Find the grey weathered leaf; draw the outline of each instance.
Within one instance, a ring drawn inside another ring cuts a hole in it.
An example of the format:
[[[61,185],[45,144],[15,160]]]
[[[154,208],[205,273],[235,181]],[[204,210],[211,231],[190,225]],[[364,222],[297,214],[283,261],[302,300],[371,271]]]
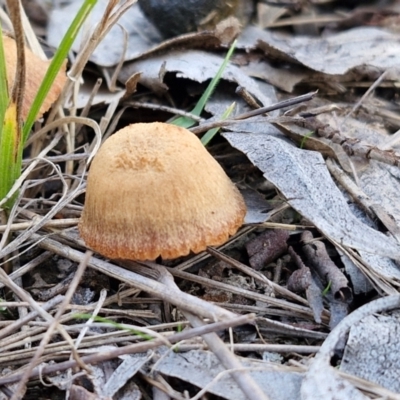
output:
[[[239,38],[239,47],[252,48],[257,47],[279,58],[298,62],[311,69],[331,75],[342,75],[353,69],[358,67],[366,69],[371,67],[382,71],[392,67],[397,69],[400,64],[400,48],[399,35],[380,28],[370,27],[359,27],[325,37],[317,38],[306,36],[295,36],[280,34],[274,31],[262,30],[253,26],[248,26]]]
[[[333,181],[325,165],[324,159],[319,153],[299,149],[283,140],[269,135],[233,132],[224,134],[231,145],[245,153],[252,163],[260,169],[268,180],[273,183],[286,198],[291,206],[307,219],[314,223],[317,228],[327,236],[341,244],[370,253],[386,256],[395,259],[400,259],[400,244],[394,240],[360,222],[351,212],[345,199]]]
[[[245,224],[253,224],[265,222],[269,218],[270,214],[267,212],[272,210],[271,205],[265,199],[261,194],[253,190],[248,189],[246,190],[241,190],[241,194],[243,195],[246,205],[247,210],[245,218]]]
[[[124,83],[133,73],[142,72],[140,83],[149,88],[157,93],[163,93],[168,89],[164,82],[164,75],[169,72],[176,73],[177,77],[189,79],[201,83],[211,79],[217,74],[218,70],[223,62],[224,57],[198,50],[178,51],[180,50],[172,51],[167,54],[158,55],[148,59],[134,61],[125,65],[117,78]],[[243,87],[263,104],[268,105],[273,103],[268,93],[267,95],[261,91],[256,81],[248,76],[236,66],[230,64],[225,68],[222,79],[235,83]]]
[[[118,24],[112,27],[110,31],[100,43],[91,56],[91,61],[102,66],[113,66],[120,62],[122,57],[126,60],[131,59],[146,51],[160,41],[161,37],[153,25],[149,23],[141,11],[138,5],[135,4],[119,19]],[[65,7],[59,8],[55,8],[50,15],[47,36],[48,43],[57,48],[77,12],[82,4],[82,0],[77,0]],[[108,4],[108,0],[99,0],[94,8],[85,24],[84,33],[92,32],[97,24],[101,19]],[[79,51],[82,41],[85,39],[81,33],[73,45],[73,51]],[[128,34],[127,50],[123,55],[125,38],[124,37],[124,31]]]
[[[279,68],[274,67],[267,62],[264,58],[260,60],[251,60],[245,65],[240,68],[250,76],[258,78],[267,81],[275,87],[288,92],[292,92],[295,86],[312,74],[307,71],[302,71],[302,70],[293,68],[289,69],[277,67]]]
[[[170,352],[157,363],[154,370],[171,377],[176,377],[180,379],[191,383],[201,388],[207,387],[207,391],[226,399],[233,400],[244,400],[245,396],[228,373],[219,379],[215,381],[212,385],[208,386],[216,377],[217,375],[225,370],[213,353],[205,351],[195,351],[193,350],[182,354]],[[244,367],[257,369],[249,372],[260,387],[268,396],[270,400],[300,400],[300,386],[302,378],[302,374],[287,370],[282,366],[259,360],[251,360],[247,358],[240,360]]]
[[[378,281],[374,279],[371,280],[376,284],[388,294],[397,292],[395,288],[390,289],[387,285],[385,290],[379,283],[383,283],[382,280],[400,280],[400,271],[395,261],[387,257],[373,254],[361,251],[359,252],[363,260],[368,266],[369,271],[374,273],[365,275],[365,273],[357,267],[351,259],[340,249],[338,249],[343,265],[344,264],[346,272],[352,283],[352,287],[355,294],[368,293],[373,287],[369,279],[375,276],[381,277]],[[349,205],[352,212],[360,221],[374,229],[377,229],[378,225],[376,221],[372,221],[355,203]],[[381,186],[379,182],[376,182],[377,186]]]
[[[388,296],[371,302],[361,307],[343,319],[329,335],[312,361],[302,383],[301,392],[301,396],[302,400],[326,399],[349,400],[347,399],[364,400],[371,398],[366,396],[351,383],[339,375],[337,371],[332,365],[332,359],[336,350],[340,350],[345,344],[343,341],[351,327],[358,323],[364,318],[375,313],[396,309],[400,306],[400,295],[395,296]],[[365,349],[371,352],[371,347],[363,344]],[[372,363],[376,363],[376,355],[371,358]],[[387,398],[396,398],[391,396]]]
[[[131,355],[126,355],[121,357],[123,361],[115,370],[103,388],[103,392],[102,394],[106,397],[112,397],[148,362],[150,358],[148,354],[142,353],[143,354]]]
[[[393,312],[391,316],[381,315],[371,315],[363,319],[351,327],[340,370],[349,374],[371,381],[397,393],[400,393],[400,383],[399,379],[400,369],[400,357],[398,335],[398,329],[400,316],[399,312]]]
[[[339,253],[342,262],[345,268],[346,273],[350,280],[351,281],[353,290],[356,295],[361,293],[365,294],[369,292],[374,288],[368,279],[364,274],[354,263],[349,257],[340,250],[339,249]],[[377,260],[384,259],[380,256],[376,256],[373,255]],[[393,260],[387,259],[391,262]]]
[[[389,219],[397,228],[394,233],[398,235],[398,231],[400,228],[400,206],[398,201],[400,192],[399,169],[398,167],[387,165],[374,160],[371,160],[366,170],[359,174],[360,187],[371,199],[378,206],[387,214]]]

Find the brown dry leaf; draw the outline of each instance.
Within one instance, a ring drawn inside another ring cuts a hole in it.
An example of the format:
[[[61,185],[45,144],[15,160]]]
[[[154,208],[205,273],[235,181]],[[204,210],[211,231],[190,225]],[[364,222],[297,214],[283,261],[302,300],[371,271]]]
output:
[[[289,237],[289,231],[277,229],[275,230],[267,230],[255,238],[248,241],[245,246],[249,257],[249,263],[253,269],[259,270],[264,266],[269,264],[287,251],[287,241]]]
[[[308,263],[312,268],[313,271],[318,274],[324,285],[331,283],[330,291],[334,296],[336,300],[339,300],[347,304],[351,304],[353,297],[352,290],[346,277],[335,263],[331,259],[324,243],[314,238],[311,232],[306,230],[302,233],[301,238],[303,245],[303,251],[307,259]]]
[[[324,308],[323,304],[322,291],[318,286],[313,278],[313,277],[309,268],[304,266],[303,268],[294,271],[287,281],[287,285],[288,289],[296,293],[305,292],[308,301],[310,306],[313,311],[315,323],[316,322],[320,324],[322,322],[321,317]]]
[[[26,66],[27,64],[26,75],[26,79],[25,92],[22,109],[22,119],[25,120],[39,88],[47,71],[50,61],[43,60],[27,48],[25,48]],[[7,36],[3,35],[3,43],[6,56],[6,62],[8,86],[10,92],[14,82],[17,61],[15,40]],[[57,99],[67,79],[65,71],[66,69],[66,62],[63,68],[58,74],[56,79],[53,84],[40,109],[39,113],[36,117],[37,120],[46,112]]]

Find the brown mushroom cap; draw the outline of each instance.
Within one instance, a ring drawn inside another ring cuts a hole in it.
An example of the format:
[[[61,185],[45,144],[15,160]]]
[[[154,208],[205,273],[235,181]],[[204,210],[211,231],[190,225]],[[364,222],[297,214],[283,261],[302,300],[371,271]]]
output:
[[[51,62],[50,60],[43,60],[38,56],[32,52],[29,48],[25,47],[26,78],[25,90],[22,107],[22,119],[26,120],[28,113],[49,66]],[[8,88],[10,94],[14,81],[17,62],[16,42],[13,38],[3,35],[3,42],[7,72]],[[36,117],[37,120],[46,112],[57,99],[67,79],[65,71],[66,63],[59,72]]]
[[[82,237],[88,246],[108,258],[138,260],[151,260],[161,256],[166,259],[187,255],[191,251],[197,253],[209,246],[217,246],[223,244],[242,225],[246,211],[245,203],[240,193],[217,162],[207,151],[196,136],[186,129],[163,123],[138,123],[125,127],[106,140],[93,160],[88,178],[85,204],[79,228]]]

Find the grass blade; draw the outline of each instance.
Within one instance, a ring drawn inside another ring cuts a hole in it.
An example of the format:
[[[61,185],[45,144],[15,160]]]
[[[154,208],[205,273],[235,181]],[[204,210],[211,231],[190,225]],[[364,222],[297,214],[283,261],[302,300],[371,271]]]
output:
[[[233,53],[235,49],[237,40],[235,40],[230,47],[224,60],[216,74],[211,81],[207,87],[205,91],[191,112],[193,115],[200,116],[205,106],[215,89],[221,78],[223,73],[226,68]],[[179,117],[175,119],[170,123],[186,128],[189,128],[197,122],[192,119],[187,117]]]
[[[20,125],[17,120],[17,104],[11,101],[5,112],[4,121],[2,128],[2,133],[0,139],[0,170],[1,174],[0,185],[0,199],[3,199],[7,194],[20,174],[22,161],[22,147],[20,144]],[[14,196],[6,202],[4,208],[6,209],[11,207],[16,197]]]
[[[207,131],[204,135],[201,140],[202,144],[205,146],[210,142],[220,129],[220,127],[216,127]],[[230,116],[234,109],[236,105],[235,101],[227,108],[221,117],[221,121],[226,119]]]

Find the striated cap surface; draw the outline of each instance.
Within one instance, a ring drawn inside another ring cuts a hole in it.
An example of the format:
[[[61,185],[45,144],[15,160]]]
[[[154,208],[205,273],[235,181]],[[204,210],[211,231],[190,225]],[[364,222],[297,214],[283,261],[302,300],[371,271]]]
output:
[[[106,140],[92,161],[87,184],[86,200],[79,228],[82,237],[88,246],[108,258],[138,260],[151,260],[161,256],[166,259],[170,259],[202,251],[208,246],[217,246],[223,244],[242,225],[246,211],[242,196],[220,166],[204,147],[196,136],[186,129],[163,123],[138,123],[125,127]]]

